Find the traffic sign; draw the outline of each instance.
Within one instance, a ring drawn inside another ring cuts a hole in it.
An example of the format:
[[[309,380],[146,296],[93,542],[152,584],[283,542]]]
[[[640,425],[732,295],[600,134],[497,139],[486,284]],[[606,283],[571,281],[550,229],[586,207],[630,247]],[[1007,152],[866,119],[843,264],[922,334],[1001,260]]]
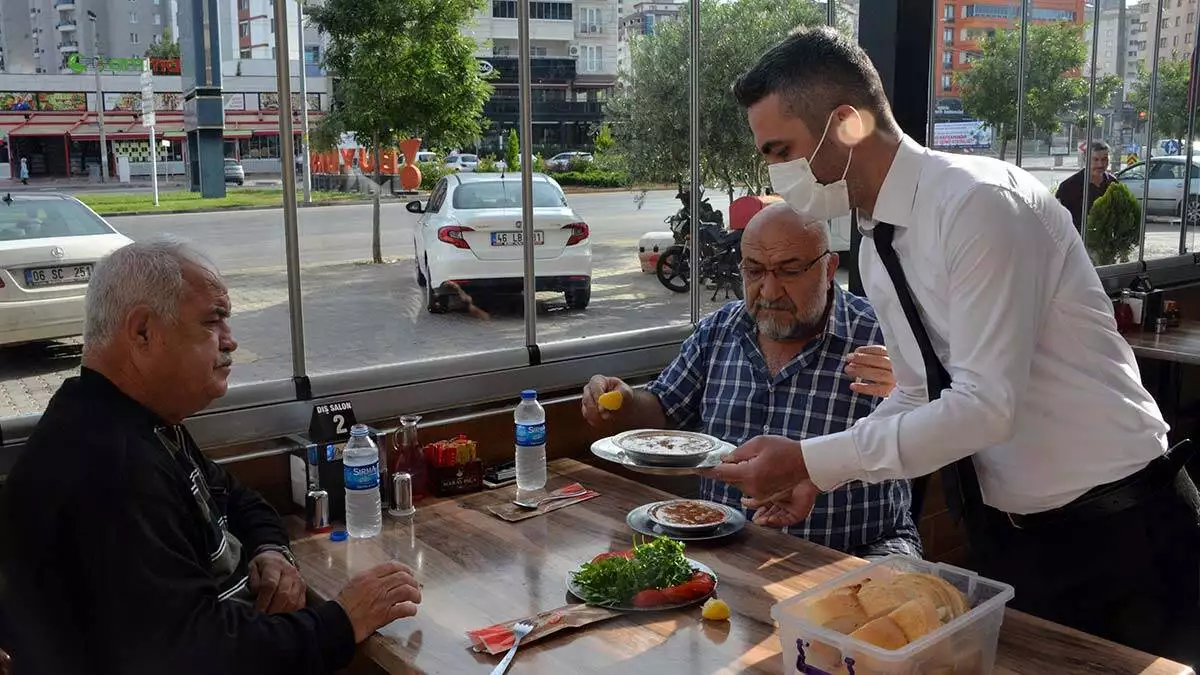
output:
[[[144,59],[144,68],[141,74],[141,82],[143,125],[147,127],[152,127],[156,125],[156,120],[154,102],[153,77],[152,73],[149,67],[149,59]]]

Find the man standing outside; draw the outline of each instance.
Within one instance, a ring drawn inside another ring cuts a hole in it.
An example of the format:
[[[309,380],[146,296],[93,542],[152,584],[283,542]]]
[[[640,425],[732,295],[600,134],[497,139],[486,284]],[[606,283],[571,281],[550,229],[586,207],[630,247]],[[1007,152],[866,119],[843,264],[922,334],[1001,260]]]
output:
[[[1107,191],[1108,187],[1117,181],[1117,177],[1108,171],[1111,148],[1105,141],[1096,141],[1091,146],[1090,166],[1080,170],[1063,181],[1059,186],[1055,196],[1060,203],[1069,210],[1076,230],[1082,232],[1082,212],[1089,212],[1094,202]],[[1084,199],[1085,180],[1087,185],[1087,198],[1085,204]]]
[[[1174,646],[1195,643],[1194,635],[1172,639],[1196,614],[1200,576],[1200,498],[1182,466],[1186,451],[1167,452],[1167,424],[1140,380],[1135,355],[1116,329],[1112,305],[1067,215],[1042,183],[1018,167],[990,158],[957,156],[929,150],[902,133],[892,114],[878,73],[861,48],[831,28],[798,31],[770,50],[733,87],[771,172],[771,183],[788,204],[816,219],[834,218],[858,211],[864,236],[860,258],[864,286],[881,322],[898,387],[873,413],[845,431],[799,441],[761,435],[742,446],[709,475],[741,488],[762,524],[777,525],[802,519],[819,493],[856,479],[866,482],[919,477],[944,468],[943,479],[962,487],[950,497],[951,507],[961,510],[979,572],[1016,586],[1016,608],[1145,650],[1170,656]]]

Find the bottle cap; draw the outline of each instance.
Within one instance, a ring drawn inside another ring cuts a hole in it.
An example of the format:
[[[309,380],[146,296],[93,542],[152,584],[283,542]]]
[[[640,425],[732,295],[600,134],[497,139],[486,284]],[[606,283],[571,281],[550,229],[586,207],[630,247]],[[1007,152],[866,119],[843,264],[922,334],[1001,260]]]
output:
[[[346,540],[349,534],[344,530],[334,530],[330,535],[330,539],[335,542],[338,542]]]
[[[369,431],[368,427],[364,424],[356,424],[351,427],[351,436],[365,436],[369,435]]]
[[[537,396],[537,393],[535,389],[526,389],[521,392],[522,400],[535,400]]]

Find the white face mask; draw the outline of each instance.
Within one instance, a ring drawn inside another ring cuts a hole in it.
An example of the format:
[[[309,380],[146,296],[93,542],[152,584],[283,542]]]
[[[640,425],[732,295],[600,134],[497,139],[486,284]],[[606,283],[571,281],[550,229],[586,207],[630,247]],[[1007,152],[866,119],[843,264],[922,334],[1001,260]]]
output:
[[[794,210],[816,220],[826,220],[850,215],[851,210],[846,179],[853,152],[852,147],[841,179],[830,184],[821,184],[814,175],[808,158],[801,158],[786,162],[770,164],[768,168],[771,184],[776,193]],[[811,156],[816,157],[826,138],[832,119],[831,113],[822,136]]]

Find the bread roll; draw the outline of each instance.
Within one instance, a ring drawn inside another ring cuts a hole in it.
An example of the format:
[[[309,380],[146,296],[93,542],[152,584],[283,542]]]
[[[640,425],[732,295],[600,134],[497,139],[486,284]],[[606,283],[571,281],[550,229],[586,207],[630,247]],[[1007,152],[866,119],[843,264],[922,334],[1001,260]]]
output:
[[[809,621],[823,627],[845,634],[852,633],[868,621],[856,594],[840,589],[829,595],[815,601],[807,607],[806,614]]]
[[[942,625],[937,608],[928,598],[918,598],[906,602],[887,615],[901,628],[908,642],[913,642],[925,635],[935,630]]]
[[[869,621],[886,615],[908,601],[924,596],[928,591],[911,583],[906,583],[902,574],[865,583],[856,596]]]
[[[909,641],[900,627],[890,616],[884,616],[869,622],[849,635],[851,637],[884,649],[893,650],[904,647]]]

